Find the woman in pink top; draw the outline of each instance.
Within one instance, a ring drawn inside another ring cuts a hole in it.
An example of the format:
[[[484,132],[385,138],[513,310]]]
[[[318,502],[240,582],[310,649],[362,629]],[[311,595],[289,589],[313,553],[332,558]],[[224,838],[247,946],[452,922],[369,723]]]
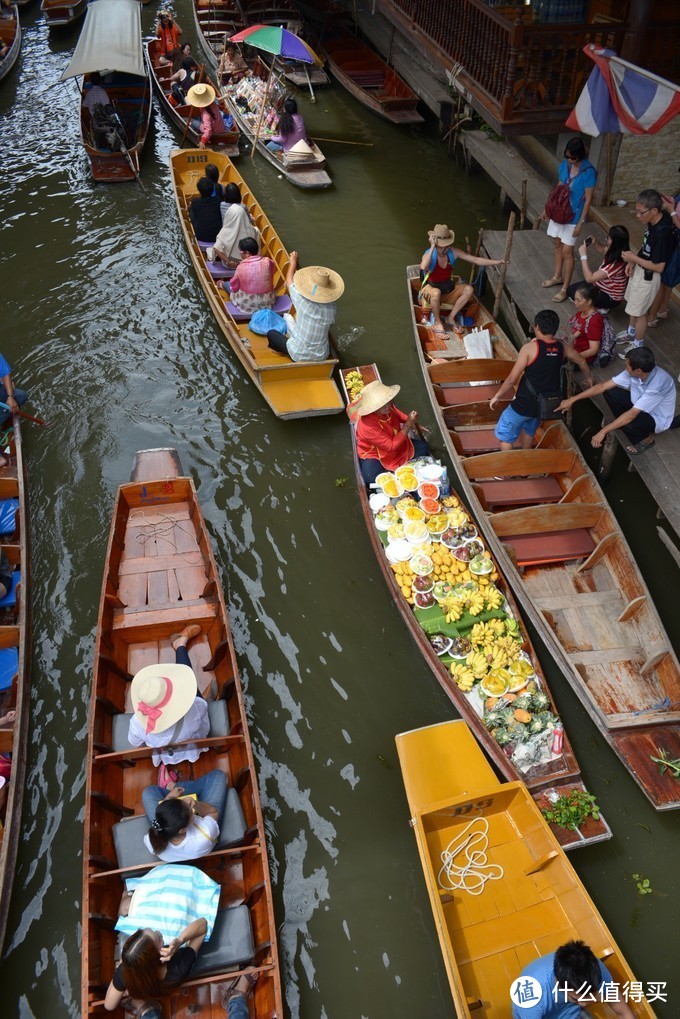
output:
[[[249,236],[239,241],[238,246],[242,259],[234,275],[227,285],[231,293],[231,301],[242,313],[251,314],[258,310],[272,308],[277,298],[273,282],[276,265],[271,258],[260,255],[257,241]]]
[[[278,126],[279,133],[266,143],[266,147],[273,152],[288,151],[301,140],[306,140],[306,130],[303,118],[297,111],[297,104],[295,98],[289,97],[284,101],[283,109]]]
[[[596,289],[595,306],[601,310],[608,310],[617,307],[623,299],[628,282],[626,271],[626,264],[623,260],[622,253],[630,249],[629,233],[626,227],[621,225],[615,225],[611,227],[603,244],[591,236],[579,248],[581,267],[585,281],[594,285]],[[590,269],[587,256],[587,247],[590,242],[603,257],[601,265],[594,271]],[[576,283],[568,287],[568,295],[573,301],[575,291],[580,284]]]

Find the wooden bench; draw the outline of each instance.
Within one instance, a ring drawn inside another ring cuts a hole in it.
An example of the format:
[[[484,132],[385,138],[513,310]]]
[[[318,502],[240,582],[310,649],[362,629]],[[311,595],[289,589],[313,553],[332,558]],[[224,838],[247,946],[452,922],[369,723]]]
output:
[[[591,556],[597,546],[591,532],[599,523],[605,510],[602,504],[561,503],[557,505],[537,506],[505,511],[491,516],[490,520],[498,537],[510,548],[519,568],[534,565],[565,562]]]
[[[475,483],[475,488],[482,497],[486,506],[536,505],[560,502],[566,491],[554,475],[565,475],[572,469],[577,458],[573,452],[565,450],[543,449],[514,450],[471,457],[463,465],[469,479]]]
[[[499,450],[500,443],[496,436],[493,428],[458,430],[449,429],[449,434],[458,453],[462,456],[470,456]]]

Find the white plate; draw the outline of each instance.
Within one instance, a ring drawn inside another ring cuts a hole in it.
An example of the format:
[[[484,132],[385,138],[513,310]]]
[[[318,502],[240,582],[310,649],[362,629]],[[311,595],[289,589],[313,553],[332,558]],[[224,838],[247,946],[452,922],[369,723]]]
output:
[[[369,497],[369,506],[374,514],[385,507],[390,504],[390,500],[388,496],[383,493],[375,493]]]
[[[396,541],[392,542],[386,546],[385,552],[388,559],[391,563],[403,562],[409,560],[412,556],[412,546],[404,539],[399,539]]]

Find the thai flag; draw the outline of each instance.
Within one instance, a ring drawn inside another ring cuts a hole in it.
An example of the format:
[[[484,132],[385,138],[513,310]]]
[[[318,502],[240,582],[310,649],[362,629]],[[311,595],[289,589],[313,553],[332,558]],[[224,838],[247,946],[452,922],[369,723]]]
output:
[[[680,88],[673,84],[619,58],[612,50],[599,49],[590,43],[582,50],[596,64],[576,105],[566,122],[566,126],[592,136],[607,132],[617,132],[637,134],[655,134],[680,113]]]

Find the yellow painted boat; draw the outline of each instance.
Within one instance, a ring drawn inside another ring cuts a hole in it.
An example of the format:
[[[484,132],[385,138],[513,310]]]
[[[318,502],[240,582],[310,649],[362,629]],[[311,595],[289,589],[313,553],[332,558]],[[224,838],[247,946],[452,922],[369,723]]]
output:
[[[614,981],[623,985],[636,979],[595,906],[522,782],[500,784],[463,721],[451,721],[397,735],[396,743],[416,839],[458,1019],[512,1019],[511,984],[529,963],[572,939],[584,940],[610,972]],[[487,863],[502,867],[502,876],[486,883],[480,895],[463,890],[440,891],[439,879],[443,853],[475,818],[488,822]],[[634,1016],[653,1018],[655,1014],[647,1000],[628,1003]],[[588,1014],[602,1019],[612,1014],[607,1005],[588,1004]]]
[[[321,362],[297,362],[268,348],[266,337],[251,332],[248,322],[236,321],[227,306],[228,294],[218,287],[207,266],[205,255],[195,237],[189,215],[190,200],[197,195],[197,182],[204,174],[205,165],[210,162],[218,166],[221,184],[235,183],[239,188],[242,198],[261,234],[261,251],[272,258],[277,266],[274,282],[278,294],[285,293],[285,278],[289,263],[289,256],[280,239],[246,183],[225,154],[209,150],[185,149],[172,151],[170,158],[171,176],[181,225],[187,247],[199,280],[221,330],[243,366],[273,412],[282,419],[306,417],[339,413],[345,404],[332,376],[338,359],[330,358]]]

